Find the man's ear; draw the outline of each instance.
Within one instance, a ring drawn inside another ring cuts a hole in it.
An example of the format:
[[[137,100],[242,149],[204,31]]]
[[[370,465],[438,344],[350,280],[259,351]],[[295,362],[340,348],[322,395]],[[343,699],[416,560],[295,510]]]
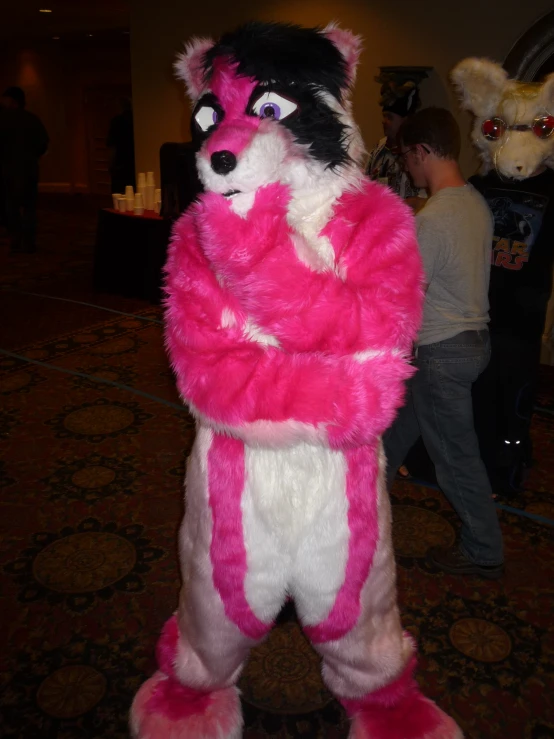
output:
[[[509,83],[508,74],[501,65],[484,58],[467,58],[458,63],[451,72],[450,78],[460,98],[462,108],[470,111],[479,117],[486,117],[495,114],[506,87]]]
[[[421,163],[429,152],[424,148],[422,144],[418,144],[413,146],[413,154],[414,158],[417,163]]]

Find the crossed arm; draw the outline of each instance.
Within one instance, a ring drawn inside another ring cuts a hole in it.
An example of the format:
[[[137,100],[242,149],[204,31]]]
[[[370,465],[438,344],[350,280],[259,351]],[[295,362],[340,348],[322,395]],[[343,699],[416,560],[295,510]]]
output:
[[[252,425],[258,422],[295,425],[295,439],[304,436],[306,441],[314,441],[314,430],[318,430],[321,440],[337,448],[369,442],[382,433],[390,424],[403,397],[403,382],[412,372],[401,355],[376,356],[361,363],[348,353],[339,356],[320,351],[289,351],[256,343],[245,337],[244,330],[248,315],[232,292],[221,286],[198,242],[197,224],[191,212],[179,222],[170,251],[167,285],[168,298],[166,339],[182,396],[215,425],[247,441],[252,441]]]
[[[385,190],[375,185],[369,185],[370,193],[353,193],[344,197],[337,206],[335,215],[322,235],[333,243],[337,259],[336,268],[317,271],[299,259],[297,248],[302,237],[293,232],[287,221],[288,190],[279,183],[260,189],[246,219],[236,215],[223,197],[213,194],[204,195],[197,216],[203,248],[215,271],[220,274],[241,305],[265,331],[277,337],[288,351],[322,351],[340,355],[374,349],[409,351],[419,326],[421,303],[421,266],[412,219],[407,208]]]

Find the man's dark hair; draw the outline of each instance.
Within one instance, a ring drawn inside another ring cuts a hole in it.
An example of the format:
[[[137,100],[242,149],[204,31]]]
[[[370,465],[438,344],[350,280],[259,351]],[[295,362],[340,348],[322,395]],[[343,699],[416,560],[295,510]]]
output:
[[[403,122],[399,130],[397,138],[404,147],[412,147],[420,144],[426,146],[437,156],[444,159],[457,160],[459,156],[461,147],[461,138],[459,126],[451,113],[446,108],[428,107],[417,112]]]
[[[3,93],[2,97],[6,97],[10,98],[15,101],[20,108],[24,108],[26,104],[26,99],[25,92],[21,88],[16,86],[12,86],[7,88]]]

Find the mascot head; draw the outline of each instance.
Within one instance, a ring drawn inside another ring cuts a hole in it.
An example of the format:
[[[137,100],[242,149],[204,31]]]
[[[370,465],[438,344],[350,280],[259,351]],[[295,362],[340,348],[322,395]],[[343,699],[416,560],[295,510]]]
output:
[[[360,39],[334,25],[322,30],[275,23],[251,22],[215,42],[205,39],[193,39],[176,62],[177,73],[185,82],[194,106],[192,117],[193,137],[198,143],[197,164],[200,178],[205,189],[232,198],[239,194],[252,194],[262,186],[279,181],[289,185],[293,191],[317,188],[330,177],[355,180],[358,175],[358,163],[363,154],[363,145],[357,128],[352,119],[349,97],[360,51]]]
[[[495,167],[501,176],[524,180],[544,165],[554,167],[554,74],[548,75],[542,83],[525,83],[509,78],[507,72],[498,64],[486,59],[469,58],[460,62],[452,71],[451,78],[460,96],[462,107],[472,112],[475,117],[472,134],[472,138],[481,155],[485,172]]]

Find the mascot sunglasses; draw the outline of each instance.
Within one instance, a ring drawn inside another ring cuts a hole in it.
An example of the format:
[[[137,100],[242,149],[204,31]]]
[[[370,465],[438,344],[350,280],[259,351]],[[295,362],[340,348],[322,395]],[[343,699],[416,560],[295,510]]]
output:
[[[530,130],[540,139],[546,139],[550,137],[554,131],[554,115],[548,115],[535,118],[532,124],[524,124],[508,125],[501,117],[494,117],[483,122],[481,128],[484,137],[493,141],[498,140],[509,130],[523,131]]]

